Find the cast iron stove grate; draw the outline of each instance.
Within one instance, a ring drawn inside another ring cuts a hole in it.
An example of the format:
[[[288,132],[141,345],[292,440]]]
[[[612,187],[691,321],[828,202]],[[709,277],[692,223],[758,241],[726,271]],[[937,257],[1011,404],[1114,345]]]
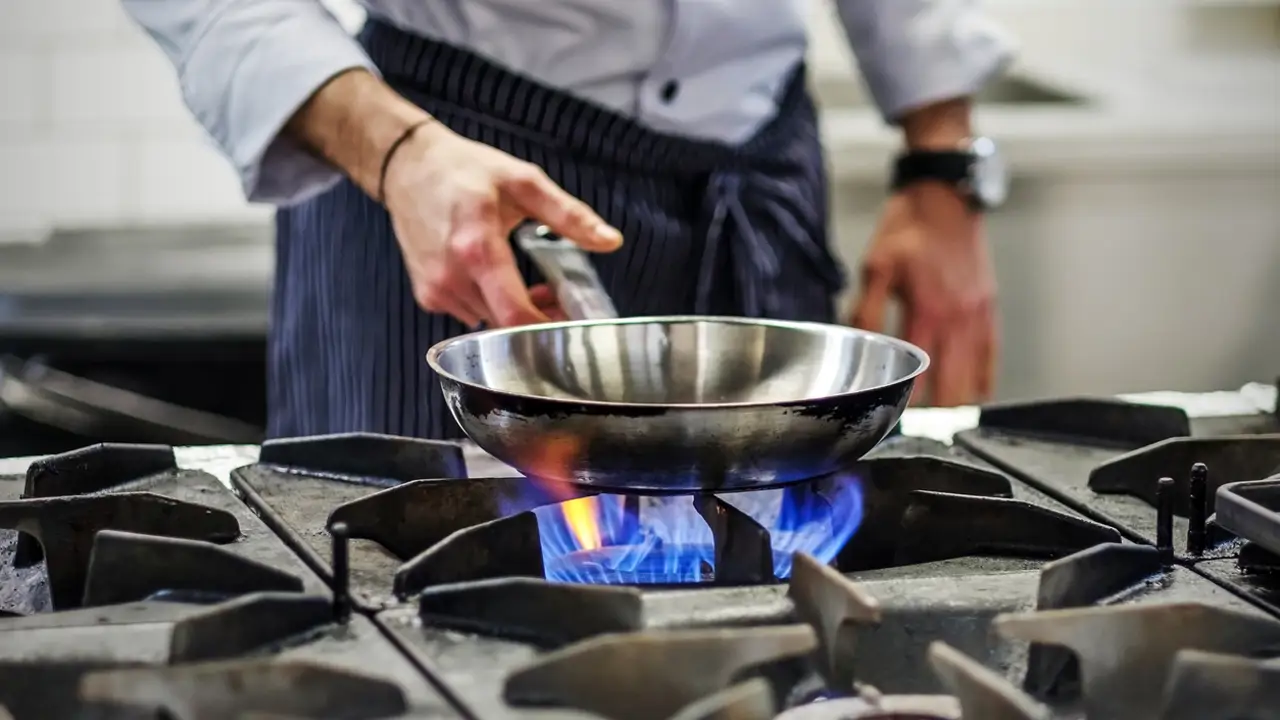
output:
[[[1049,560],[1097,543],[1120,539],[1113,529],[1071,514],[1039,493],[951,452],[943,444],[906,438],[896,439],[847,472],[778,491],[781,505],[820,517],[817,534],[780,528],[783,512],[769,520],[750,511],[765,492],[664,498],[598,495],[587,489],[534,482],[522,477],[465,477],[465,463],[458,445],[373,435],[344,435],[266,443],[259,464],[236,470],[231,480],[257,512],[323,575],[331,565],[327,528],[341,522],[350,537],[350,587],[356,603],[367,610],[385,607],[434,586],[508,577],[586,581],[606,584],[685,585],[691,576],[702,585],[748,585],[775,582],[789,574],[791,553],[818,545],[841,571],[909,565],[976,554]],[[564,572],[568,559],[598,570],[605,552],[633,550],[652,516],[670,524],[672,507],[701,539],[665,547],[646,540],[657,558],[693,552],[706,570],[641,572]],[[582,501],[596,502],[594,514],[608,501],[617,512],[613,532],[621,541],[576,547],[562,525]],[[854,527],[831,530],[836,520],[853,519]],[[799,534],[809,546],[796,547]]]
[[[106,444],[54,456],[33,463],[23,478],[0,479],[0,586],[7,590],[0,598],[0,607],[22,613],[137,600],[160,583],[173,592],[232,594],[255,590],[320,592],[325,586],[229,490],[210,474],[177,468],[172,448],[166,446]],[[115,531],[108,537],[99,536],[103,530]],[[17,588],[29,589],[19,597]]]
[[[101,445],[37,461],[24,477],[0,477],[0,678],[0,707],[17,720],[91,717],[150,718],[162,707],[170,718],[236,717],[252,711],[302,715],[322,711],[344,717],[392,717],[417,709],[437,717],[454,716],[422,675],[367,618],[346,615],[321,580],[215,477],[203,472],[177,469],[172,448],[159,446]]]
[[[1175,408],[1132,404],[1110,399],[1081,399],[1024,403],[983,408],[978,429],[957,434],[957,443],[1017,478],[1040,489],[1087,516],[1116,527],[1131,541],[1162,547],[1173,558],[1243,594],[1251,600],[1280,612],[1280,556],[1244,532],[1229,532],[1213,516],[1224,486],[1267,478],[1280,469],[1280,415],[1270,413],[1189,420],[1183,411]],[[1264,533],[1265,519],[1248,525],[1254,533]],[[1269,535],[1280,533],[1273,525]]]
[[[731,588],[645,592],[636,588],[566,585],[523,577],[432,588],[421,595],[417,606],[385,610],[377,617],[424,667],[443,678],[473,715],[485,718],[526,718],[532,707],[574,710],[610,720],[722,718],[796,720],[906,717],[948,719],[1023,720],[1072,717],[1090,720],[1273,720],[1280,708],[1280,622],[1184,567],[1166,566],[1155,548],[1107,542],[1045,566],[1044,571],[981,572],[938,565],[910,579],[866,573],[855,580],[809,557],[797,555],[787,587]],[[465,634],[456,627],[474,627],[478,614],[488,617],[489,629]],[[1025,674],[1022,690],[1005,678]],[[1062,647],[1083,659],[1077,665]]]
[[[263,462],[238,471],[232,479],[258,514],[307,561],[294,575],[308,589],[325,577],[335,592],[228,594],[213,598],[152,591],[149,602],[0,620],[0,634],[59,652],[36,664],[27,644],[14,668],[63,683],[62,702],[129,700],[145,718],[163,704],[171,717],[229,717],[250,706],[262,717],[368,717],[393,715],[412,705],[413,717],[447,716],[443,695],[464,718],[507,718],[813,720],[900,717],[997,720],[1053,717],[1094,720],[1275,720],[1280,627],[1274,617],[1191,569],[1171,548],[1175,485],[1158,483],[1157,544],[1119,544],[1120,532],[1072,514],[1037,490],[936,445],[905,439],[869,458],[855,473],[863,502],[862,524],[831,564],[800,553],[788,558],[786,583],[769,582],[781,573],[770,529],[725,497],[702,498],[699,519],[713,539],[716,583],[662,588],[550,583],[538,512],[564,512],[564,488],[552,491],[519,479],[417,480],[422,477],[463,477],[462,452],[455,446],[371,435],[293,440],[264,447]],[[155,621],[86,626],[85,618],[122,608]],[[106,548],[119,538],[109,529],[92,536]],[[723,579],[727,564],[743,570],[735,583]],[[1265,497],[1246,489],[1245,496],[1269,512]],[[347,600],[351,587],[363,588],[354,610]],[[210,701],[229,698],[241,707],[219,709]]]
[[[362,611],[371,611],[426,672],[440,680],[469,715],[480,718],[529,717],[526,704],[569,706],[607,718],[654,717],[766,717],[793,705],[805,708],[806,692],[832,691],[847,699],[855,678],[895,693],[936,693],[942,688],[928,669],[929,643],[937,639],[1010,671],[1026,664],[1026,650],[993,642],[986,627],[997,614],[1030,609],[1035,593],[1037,559],[1060,557],[1072,551],[1121,540],[1118,532],[1067,513],[1043,495],[939,445],[903,438],[857,467],[867,506],[862,526],[830,566],[799,554],[787,587],[775,583],[776,553],[763,526],[720,496],[698,498],[719,554],[744,571],[730,582],[659,588],[549,583],[535,508],[586,497],[581,489],[540,487],[521,477],[412,480],[465,464],[456,445],[353,434],[267,444],[260,463],[235,472],[232,480],[259,512],[323,573],[337,550],[339,572],[328,577],[342,590],[349,584]],[[886,598],[892,621],[859,632],[858,651],[876,659],[855,671],[849,662],[846,622],[831,613],[877,613],[844,598],[851,590],[823,591],[824,583],[846,587],[844,572],[858,571],[871,595]],[[1136,588],[1126,603],[1185,598],[1220,604],[1244,604],[1184,568],[1156,569],[1160,581]],[[569,677],[589,677],[600,656],[579,651],[595,651],[649,665],[608,673],[608,682],[597,679],[590,703],[546,683],[538,658],[566,663]],[[688,654],[707,672],[697,683],[676,659]],[[736,680],[754,666],[768,666],[759,681],[742,686]],[[379,465],[388,453],[420,464]]]

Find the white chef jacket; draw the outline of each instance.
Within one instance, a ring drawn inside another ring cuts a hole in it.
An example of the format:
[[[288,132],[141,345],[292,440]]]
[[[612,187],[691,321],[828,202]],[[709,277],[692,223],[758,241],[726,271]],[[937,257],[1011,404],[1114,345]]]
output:
[[[625,114],[658,131],[735,144],[749,137],[775,114],[778,89],[806,52],[805,0],[359,0],[369,14],[410,32],[468,49],[521,74]],[[186,104],[235,167],[251,200],[286,204],[307,197],[337,181],[337,172],[279,134],[285,123],[314,92],[338,72],[357,67],[374,68],[360,46],[318,0],[123,0],[127,10],[157,41],[176,66]],[[934,101],[971,94],[1005,66],[1013,54],[1009,39],[980,11],[977,0],[834,0],[871,95],[887,119]]]

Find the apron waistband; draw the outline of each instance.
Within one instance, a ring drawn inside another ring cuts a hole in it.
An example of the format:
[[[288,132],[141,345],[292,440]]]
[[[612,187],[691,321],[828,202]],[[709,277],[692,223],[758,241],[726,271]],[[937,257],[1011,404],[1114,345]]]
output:
[[[400,30],[382,20],[370,17],[360,35],[362,43],[387,82],[401,91],[447,106],[453,110],[481,116],[497,128],[519,133],[583,159],[639,171],[696,174],[756,165],[765,168],[779,162],[772,150],[789,135],[788,123],[796,108],[807,102],[804,65],[798,65],[779,96],[779,113],[750,139],[738,146],[659,132],[613,110],[579,98],[502,67],[470,51]]]
[[[745,143],[736,146],[661,133],[623,115],[508,70],[472,52],[400,30],[378,18],[370,17],[360,35],[361,42],[388,83],[432,113],[463,115],[498,132],[510,133],[583,162],[605,165],[637,174],[707,176],[702,202],[705,246],[700,267],[695,312],[706,313],[711,308],[712,282],[722,251],[730,254],[743,316],[774,317],[788,314],[779,281],[778,243],[791,243],[813,267],[815,278],[837,292],[843,285],[843,275],[825,245],[825,199],[815,201],[788,179],[803,178],[822,162],[817,146],[816,114],[807,92],[805,66],[799,63],[779,97],[777,115]],[[759,231],[760,213],[767,213],[778,237],[766,237]],[[805,213],[821,213],[823,217],[799,221]]]

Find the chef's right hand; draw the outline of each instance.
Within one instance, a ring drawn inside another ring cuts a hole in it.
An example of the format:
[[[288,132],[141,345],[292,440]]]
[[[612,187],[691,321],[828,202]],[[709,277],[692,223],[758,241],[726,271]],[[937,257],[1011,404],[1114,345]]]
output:
[[[588,251],[609,252],[621,246],[622,236],[581,201],[561,189],[537,166],[456,134],[436,121],[421,127],[389,157],[383,188],[383,201],[389,212],[417,303],[426,311],[447,313],[472,328],[483,322],[499,327],[547,321],[548,290],[539,285],[531,296],[516,266],[509,235],[520,222],[533,218]]]

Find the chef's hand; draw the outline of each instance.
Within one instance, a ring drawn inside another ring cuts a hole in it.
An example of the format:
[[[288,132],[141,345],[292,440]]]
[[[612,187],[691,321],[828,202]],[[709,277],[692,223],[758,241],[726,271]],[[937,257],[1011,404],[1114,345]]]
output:
[[[457,135],[396,92],[373,73],[357,68],[335,75],[287,123],[286,134],[342,171],[371,196],[382,201],[390,214],[416,301],[426,310],[450,314],[471,327],[486,322],[503,327],[560,318],[552,292],[544,286],[526,288],[516,266],[508,235],[518,223],[531,217],[589,251],[606,252],[619,248],[622,236],[582,202],[555,185],[541,169],[492,148]]]
[[[852,325],[882,332],[888,300],[898,298],[904,312],[905,339],[927,351],[932,361],[931,368],[921,380],[913,400],[943,406],[970,404],[988,399],[993,389],[998,350],[995,280],[980,214],[973,213],[959,193],[942,183],[916,183],[891,197],[863,260],[860,292],[850,315]],[[954,150],[971,138],[971,102],[966,98],[955,98],[928,104],[905,114],[900,120],[908,148],[920,150]]]
[[[518,270],[508,235],[521,222],[532,217],[588,251],[609,252],[620,247],[622,236],[588,207],[552,182],[540,168],[490,147],[459,136],[436,122],[420,128],[390,159],[384,186],[384,204],[389,211],[417,303],[427,311],[448,313],[472,328],[484,321],[502,327],[563,318],[548,287],[526,288]]]
[[[892,195],[862,263],[861,286],[849,319],[854,326],[874,331],[883,331],[887,303],[896,296],[904,310],[904,339],[924,349],[933,361],[912,400],[939,406],[974,404],[989,398],[993,388],[998,349],[994,274],[980,216],[972,212],[954,190],[943,185],[922,183]]]

